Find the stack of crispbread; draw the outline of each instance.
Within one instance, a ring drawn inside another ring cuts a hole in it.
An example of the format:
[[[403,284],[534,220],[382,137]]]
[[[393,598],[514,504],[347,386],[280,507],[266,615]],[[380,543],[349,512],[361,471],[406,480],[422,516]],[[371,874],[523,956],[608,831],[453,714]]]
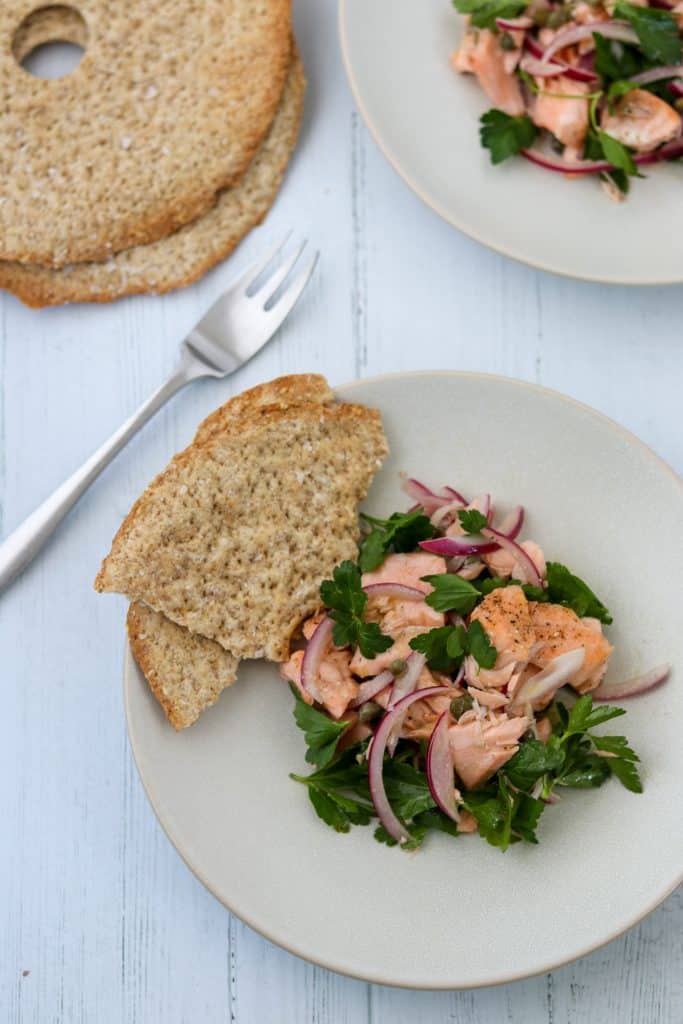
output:
[[[9,0],[0,7],[0,37],[6,41],[0,64],[0,285],[35,307],[74,301],[105,301],[140,292],[165,292],[192,282],[232,251],[245,234],[264,218],[274,200],[296,140],[303,109],[305,78],[291,32],[290,0],[142,0],[79,0],[78,5],[38,7],[33,0]],[[20,63],[40,43],[63,40],[84,46],[84,59],[70,75],[49,81],[31,76]]]
[[[188,726],[234,681],[241,658],[286,659],[296,627],[319,607],[319,585],[342,559],[356,559],[359,530],[357,509],[388,449],[378,411],[363,406],[336,402],[324,378],[312,375],[282,377],[235,397],[201,424],[191,445],[175,457],[138,500],[123,523],[95,581],[96,590],[122,592],[132,600],[127,624],[132,651],[171,723],[178,729]]]

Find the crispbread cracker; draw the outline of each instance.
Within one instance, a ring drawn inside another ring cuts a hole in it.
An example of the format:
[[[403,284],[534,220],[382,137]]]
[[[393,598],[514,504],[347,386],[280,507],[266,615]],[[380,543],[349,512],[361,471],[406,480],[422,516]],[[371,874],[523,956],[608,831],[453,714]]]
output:
[[[216,643],[173,623],[163,615],[140,604],[132,604],[129,610],[127,624],[132,653],[173,726],[182,729],[193,723],[203,711],[236,676],[238,660]],[[325,403],[333,400],[333,395],[324,377],[312,374],[285,376],[250,389],[234,397],[203,421],[196,433],[194,443],[201,443],[225,429],[237,429],[241,417],[247,417],[270,405],[284,406],[306,401]]]
[[[320,583],[344,558],[356,558],[358,533],[357,508],[388,448],[378,412],[363,406],[306,402],[291,406],[267,406],[239,420],[239,430],[217,434],[179,454],[139,499],[122,525],[95,581],[96,590],[121,592],[158,610],[180,625],[216,641],[237,657],[263,657],[280,662],[288,655],[291,636],[300,622],[318,608]]]
[[[220,193],[216,204],[209,212],[165,239],[120,253],[103,263],[80,263],[58,270],[0,260],[0,287],[10,290],[29,306],[39,307],[67,302],[95,301],[106,302],[127,295],[149,292],[164,293],[191,283],[230,253],[247,233],[265,217],[277,193],[291,153],[295,145],[303,108],[305,80],[302,66],[297,54],[293,61],[279,109],[264,143],[239,184]]]
[[[333,393],[324,377],[316,374],[287,375],[254,387],[235,396],[208,416],[200,425],[194,437],[194,443],[201,443],[219,434],[231,429],[236,429],[236,420],[250,417],[269,406],[287,407],[304,402],[311,402],[325,404],[334,401]]]
[[[170,723],[178,730],[193,724],[204,710],[215,702],[223,691],[236,680],[238,660],[216,643],[176,625],[164,616],[140,604],[130,605],[127,620],[127,628],[131,650],[147,680],[153,693],[163,708]]]
[[[87,27],[84,58],[74,71],[60,79],[44,80],[28,74],[18,62],[36,41],[75,37],[73,13],[61,28],[53,8],[36,12],[36,0],[8,0],[0,6],[0,200],[0,258],[53,266],[107,258],[110,254],[159,239],[202,215],[213,205],[218,191],[239,181],[265,135],[279,103],[290,60],[290,0],[136,0],[135,5],[119,0],[78,0],[77,7]]]

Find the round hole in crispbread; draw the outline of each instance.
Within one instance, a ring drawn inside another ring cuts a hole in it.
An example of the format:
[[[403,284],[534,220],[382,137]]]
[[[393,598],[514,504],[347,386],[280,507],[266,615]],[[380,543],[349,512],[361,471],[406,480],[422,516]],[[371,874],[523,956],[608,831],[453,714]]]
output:
[[[83,57],[88,40],[88,27],[82,15],[76,8],[66,5],[51,5],[38,8],[27,15],[17,29],[12,40],[12,54],[26,72],[39,78],[48,79],[62,78],[74,71]]]

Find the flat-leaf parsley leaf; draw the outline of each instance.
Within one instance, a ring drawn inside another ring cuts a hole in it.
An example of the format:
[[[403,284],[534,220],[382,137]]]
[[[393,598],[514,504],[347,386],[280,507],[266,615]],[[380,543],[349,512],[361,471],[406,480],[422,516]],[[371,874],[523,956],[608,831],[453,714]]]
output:
[[[333,640],[337,647],[358,646],[364,658],[372,658],[392,646],[393,642],[391,637],[384,635],[377,622],[365,622],[363,616],[368,597],[362,589],[360,570],[356,564],[348,560],[335,567],[332,580],[326,580],[321,584],[320,591],[321,600],[330,609],[329,614],[334,621]]]
[[[418,508],[408,513],[394,513],[386,520],[362,514],[362,518],[374,528],[361,540],[359,563],[362,572],[371,572],[378,568],[391,550],[398,553],[415,551],[420,541],[432,538],[436,531],[430,520],[424,513],[422,509]]]
[[[642,51],[648,59],[656,64],[668,65],[681,63],[682,52],[678,24],[670,12],[654,8],[642,7],[619,1],[616,6],[615,17],[625,18],[637,34]]]
[[[480,137],[482,146],[489,150],[492,164],[498,164],[531,145],[536,137],[537,129],[529,117],[525,115],[515,116],[509,115],[498,109],[492,108],[481,116],[480,123]]]

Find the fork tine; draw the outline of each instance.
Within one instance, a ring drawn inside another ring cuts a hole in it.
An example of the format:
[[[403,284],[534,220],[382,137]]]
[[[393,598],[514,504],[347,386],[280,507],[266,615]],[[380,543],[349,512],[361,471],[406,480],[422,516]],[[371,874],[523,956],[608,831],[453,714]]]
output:
[[[264,299],[263,305],[267,305],[268,301],[274,296],[277,290],[288,275],[292,270],[303,252],[307,244],[305,238],[292,255],[284,260],[284,261],[257,291],[253,292],[250,298],[255,299]]]
[[[270,320],[272,324],[278,325],[284,321],[295,305],[305,289],[318,261],[319,253],[316,251],[311,258],[301,269],[274,305],[269,309],[264,311],[264,316]]]
[[[254,282],[263,272],[270,263],[284,247],[291,235],[291,230],[277,243],[270,248],[262,260],[253,263],[248,266],[238,278],[231,282],[223,297],[240,293],[245,293]]]

